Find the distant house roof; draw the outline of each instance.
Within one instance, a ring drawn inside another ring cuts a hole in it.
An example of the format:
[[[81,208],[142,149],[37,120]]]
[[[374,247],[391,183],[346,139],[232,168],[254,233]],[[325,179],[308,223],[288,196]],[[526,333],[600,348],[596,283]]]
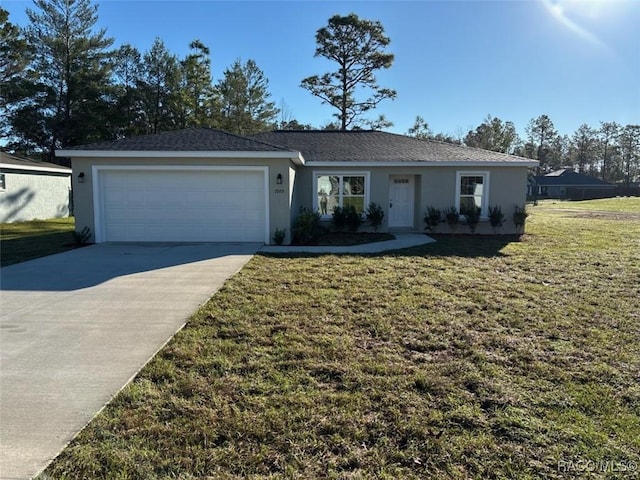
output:
[[[537,161],[511,155],[432,140],[425,140],[387,132],[359,130],[342,131],[338,130],[277,130],[275,131],[250,135],[250,138],[259,140],[300,151],[308,164],[331,162],[366,164],[393,163],[398,164],[410,163],[461,164],[467,163],[484,164],[517,164],[523,166],[537,166]]]
[[[5,170],[15,170],[45,172],[68,174],[72,173],[72,169],[51,163],[34,160],[9,154],[4,152],[0,152],[0,169]]]
[[[535,180],[538,186],[558,186],[569,187],[573,186],[578,187],[615,187],[615,186],[595,177],[579,173],[576,172],[570,169],[560,169],[541,176],[536,176]]]

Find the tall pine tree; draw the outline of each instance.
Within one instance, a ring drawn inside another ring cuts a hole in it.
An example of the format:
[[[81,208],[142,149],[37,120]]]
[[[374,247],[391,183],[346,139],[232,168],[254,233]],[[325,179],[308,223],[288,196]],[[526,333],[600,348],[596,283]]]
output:
[[[254,60],[249,60],[243,65],[240,60],[236,60],[233,65],[224,71],[224,77],[217,85],[221,103],[221,111],[220,128],[238,134],[247,134],[260,132],[274,128],[277,122],[278,110],[274,102],[269,100],[268,81],[264,74]]]
[[[150,50],[144,54],[142,66],[143,74],[138,86],[142,101],[141,110],[146,133],[152,133],[179,128],[182,115],[180,100],[181,71],[176,56],[170,53],[160,38],[156,38]]]
[[[23,82],[23,98],[13,98],[14,106],[10,111],[8,120],[11,127],[11,135],[21,149],[40,151],[48,160],[55,160],[53,150],[111,137],[106,118],[110,107],[105,93],[109,88],[109,74],[108,49],[114,41],[106,36],[105,30],[93,31],[97,21],[97,5],[92,5],[89,0],[33,0],[38,10],[26,9],[30,23],[25,30],[26,39],[33,51],[33,59],[29,65],[30,77]]]

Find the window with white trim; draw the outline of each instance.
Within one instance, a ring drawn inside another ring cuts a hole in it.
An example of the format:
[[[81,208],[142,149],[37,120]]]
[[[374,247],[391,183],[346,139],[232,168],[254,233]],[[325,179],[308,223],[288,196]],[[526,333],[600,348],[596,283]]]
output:
[[[480,208],[482,217],[487,217],[488,211],[489,172],[466,172],[457,172],[456,191],[456,202],[458,210],[462,216],[473,208]]]
[[[314,172],[314,210],[319,211],[323,217],[327,217],[331,216],[335,207],[339,206],[343,208],[351,206],[355,207],[357,212],[362,213],[368,204],[369,192],[369,174],[360,172],[335,173],[331,172]]]

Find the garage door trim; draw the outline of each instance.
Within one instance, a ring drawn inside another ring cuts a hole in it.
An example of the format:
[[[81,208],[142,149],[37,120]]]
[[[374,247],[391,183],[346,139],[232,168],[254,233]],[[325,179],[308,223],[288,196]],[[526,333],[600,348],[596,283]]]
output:
[[[196,171],[259,172],[263,173],[264,189],[265,227],[264,238],[264,243],[269,244],[270,236],[269,193],[268,176],[269,166],[261,166],[192,165],[92,165],[92,178],[94,223],[95,243],[101,243],[105,241],[105,227],[104,204],[103,193],[101,188],[101,172],[109,170],[156,171]]]

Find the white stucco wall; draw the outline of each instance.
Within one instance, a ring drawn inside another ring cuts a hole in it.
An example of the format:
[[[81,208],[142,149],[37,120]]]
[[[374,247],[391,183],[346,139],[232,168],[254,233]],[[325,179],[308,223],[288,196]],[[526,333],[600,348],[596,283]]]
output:
[[[5,189],[0,191],[0,223],[7,223],[40,219],[68,217],[70,213],[70,202],[71,178],[69,174],[58,174],[46,172],[24,172],[3,170],[1,173],[5,175]]]

